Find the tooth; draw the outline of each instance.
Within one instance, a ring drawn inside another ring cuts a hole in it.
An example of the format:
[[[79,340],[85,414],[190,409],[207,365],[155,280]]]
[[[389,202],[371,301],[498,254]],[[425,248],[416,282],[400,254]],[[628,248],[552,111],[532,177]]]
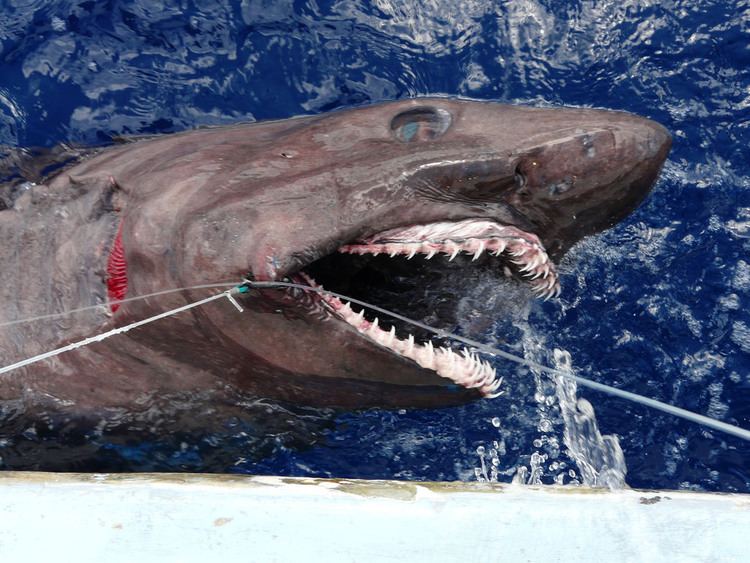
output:
[[[480,361],[474,369],[472,380],[472,387],[480,387],[484,383],[485,377],[484,367]]]
[[[355,315],[358,323],[361,323],[364,319],[364,310],[362,309]]]
[[[474,256],[472,260],[473,261],[477,260],[483,251],[485,247],[485,242],[482,240],[480,240],[478,249],[475,251]]]
[[[467,387],[472,388],[476,387],[478,370],[479,366],[470,364],[466,366],[466,372],[468,372],[463,379],[464,383]]]
[[[449,351],[444,347],[440,347],[437,351],[440,357],[440,359],[443,364],[444,367],[446,363],[446,362],[450,362]],[[452,373],[452,362],[451,365],[447,367]]]
[[[449,261],[451,261],[458,255],[460,251],[460,247],[456,247],[449,259]]]
[[[437,250],[433,248],[433,249],[430,250],[426,257],[428,260],[432,258],[437,252]]]
[[[408,354],[411,354],[413,352],[415,344],[414,336],[411,333],[408,338],[407,351]]]
[[[379,319],[377,316],[371,325],[371,330],[379,330]]]
[[[394,258],[398,253],[398,250],[391,250],[391,252],[389,254],[390,258]]]
[[[443,241],[441,251],[448,255],[452,254],[457,248],[460,252],[460,248],[453,240],[448,240],[444,242]]]
[[[496,380],[496,375],[494,370],[488,363],[486,371],[486,377],[485,381],[484,386],[489,386],[490,388],[495,384]]]
[[[448,350],[449,354],[450,352],[451,364],[452,369],[455,373],[456,370],[460,368],[461,362],[461,357],[452,350]]]
[[[489,388],[485,390],[485,397],[490,399],[498,397],[504,393],[504,391],[498,391],[499,388],[503,380],[502,378],[498,378]]]
[[[390,331],[389,334],[389,339],[388,341],[389,345],[392,344],[393,341],[395,337],[396,329],[395,331],[395,326],[392,326]]]

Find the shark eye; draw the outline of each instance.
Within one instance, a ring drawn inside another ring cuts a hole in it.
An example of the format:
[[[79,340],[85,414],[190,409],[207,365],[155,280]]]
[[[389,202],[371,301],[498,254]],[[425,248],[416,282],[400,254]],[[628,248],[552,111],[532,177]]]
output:
[[[397,115],[391,121],[391,131],[399,141],[407,143],[417,141],[428,141],[440,137],[451,126],[451,114],[445,110],[429,107],[421,107],[408,110]]]

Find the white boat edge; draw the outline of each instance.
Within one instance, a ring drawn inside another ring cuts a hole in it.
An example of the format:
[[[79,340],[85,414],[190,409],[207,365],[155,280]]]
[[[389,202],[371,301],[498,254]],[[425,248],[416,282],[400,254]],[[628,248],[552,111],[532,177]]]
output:
[[[746,535],[750,529],[750,495],[668,491],[606,490],[581,487],[530,486],[459,482],[435,483],[196,474],[76,474],[29,472],[0,472],[0,562],[18,562],[47,560],[84,562],[183,561],[406,561],[410,562],[473,561],[748,561],[750,549]]]

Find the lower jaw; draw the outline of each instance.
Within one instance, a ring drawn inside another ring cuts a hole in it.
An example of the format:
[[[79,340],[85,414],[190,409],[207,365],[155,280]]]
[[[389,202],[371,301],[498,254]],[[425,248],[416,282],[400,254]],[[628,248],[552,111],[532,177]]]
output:
[[[465,348],[459,352],[447,347],[436,348],[430,340],[423,344],[417,342],[412,334],[403,339],[396,336],[395,326],[388,331],[380,329],[380,321],[378,317],[371,321],[365,318],[364,309],[355,312],[349,303],[329,294],[316,292],[318,297],[313,298],[328,312],[339,321],[347,324],[352,327],[365,338],[399,356],[414,362],[424,369],[433,371],[440,376],[464,388],[476,390],[482,397],[493,398],[502,394],[499,390],[502,380],[488,362],[480,360],[478,356]],[[308,274],[301,272],[293,277],[295,282],[323,290]]]

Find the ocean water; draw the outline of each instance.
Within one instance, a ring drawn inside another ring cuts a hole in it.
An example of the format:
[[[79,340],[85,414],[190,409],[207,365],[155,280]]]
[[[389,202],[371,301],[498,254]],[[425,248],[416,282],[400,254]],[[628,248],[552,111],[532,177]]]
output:
[[[332,1],[64,1],[0,0],[0,146],[51,147],[61,143],[102,145],[121,135],[168,133],[202,126],[312,114],[379,101],[438,94],[538,105],[569,105],[627,110],[658,120],[672,132],[675,144],[658,185],[640,209],[614,229],[578,244],[562,263],[562,298],[525,304],[508,319],[492,319],[484,339],[504,342],[530,359],[574,369],[583,376],[750,428],[750,49],[750,4],[746,1],[479,1],[420,0]],[[660,413],[509,365],[498,364],[506,379],[506,394],[497,400],[437,410],[335,412],[283,408],[260,399],[247,404],[248,413],[267,414],[277,422],[258,428],[244,420],[227,421],[225,431],[205,436],[173,435],[147,441],[109,436],[101,429],[82,436],[62,429],[47,433],[0,420],[0,467],[93,470],[180,470],[292,475],[439,480],[487,480],[750,492],[750,449],[745,442]],[[467,323],[489,309],[486,287],[478,286],[460,303]]]

